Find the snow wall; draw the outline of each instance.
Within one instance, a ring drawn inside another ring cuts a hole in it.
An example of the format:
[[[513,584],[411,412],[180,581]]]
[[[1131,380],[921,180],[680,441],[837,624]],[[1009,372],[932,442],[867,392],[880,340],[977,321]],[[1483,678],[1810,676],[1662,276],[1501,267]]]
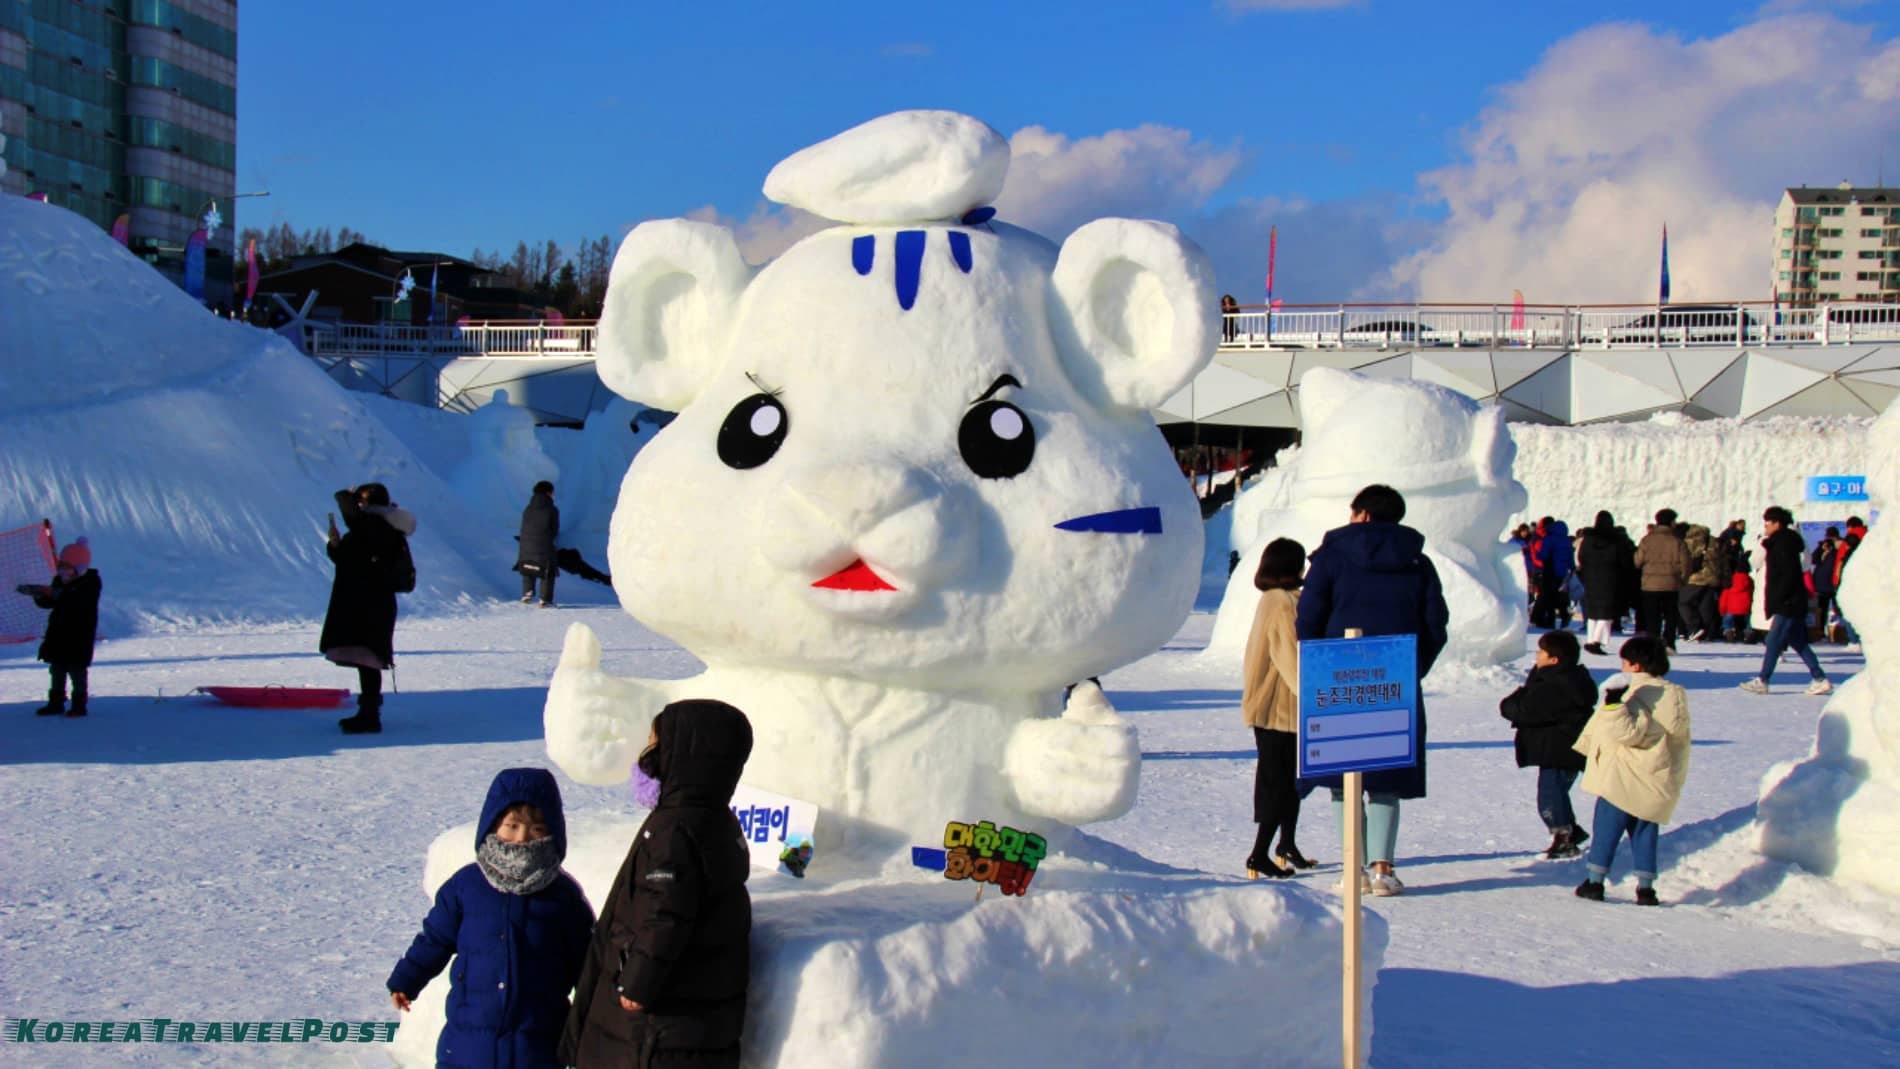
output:
[[[1675,508],[1682,520],[1720,530],[1732,519],[1747,518],[1751,534],[1759,532],[1762,509],[1775,503],[1789,508],[1798,519],[1843,519],[1854,507],[1835,507],[1825,516],[1803,502],[1807,476],[1865,474],[1868,457],[1868,431],[1874,420],[1860,417],[1775,417],[1751,422],[1729,419],[1698,421],[1667,413],[1644,422],[1562,427],[1519,423],[1509,427],[1517,444],[1516,475],[1529,493],[1528,504],[1509,520],[1510,525],[1548,515],[1567,522],[1573,532],[1590,525],[1599,509],[1607,509],[1637,538],[1661,507]]]
[[[463,417],[346,390],[274,333],[215,317],[88,220],[53,205],[0,197],[0,353],[0,527],[24,526],[49,517],[61,544],[86,534],[103,579],[102,629],[109,636],[148,626],[320,618],[333,574],[323,543],[334,490],[380,480],[421,522],[411,546],[418,563],[418,591],[404,598],[404,612],[441,611],[513,591],[514,534],[534,476],[559,479],[562,462],[578,473],[565,521],[584,550],[591,530],[597,563],[619,477],[639,443],[626,427],[632,405],[610,410],[583,432],[518,427],[507,411]],[[470,504],[470,484],[506,486],[493,500]]]
[[[1900,897],[1900,533],[1889,520],[1875,524],[1846,566],[1840,598],[1843,613],[1855,622],[1863,644],[1867,666],[1839,689],[1822,710],[1814,749],[1805,760],[1774,765],[1765,776],[1757,816],[1758,850],[1771,857],[1792,862],[1814,872]],[[1900,406],[1890,406],[1868,434],[1868,473],[1871,493],[1878,503],[1900,501]]]

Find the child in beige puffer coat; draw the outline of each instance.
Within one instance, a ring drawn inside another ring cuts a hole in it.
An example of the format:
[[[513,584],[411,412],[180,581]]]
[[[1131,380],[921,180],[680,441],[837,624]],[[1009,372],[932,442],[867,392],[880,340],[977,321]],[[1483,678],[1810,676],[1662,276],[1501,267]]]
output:
[[[1660,640],[1642,635],[1626,642],[1619,652],[1628,687],[1605,686],[1606,703],[1594,713],[1574,746],[1586,758],[1583,789],[1598,796],[1586,879],[1575,890],[1580,898],[1603,901],[1604,883],[1623,835],[1628,835],[1633,849],[1638,905],[1659,905],[1654,887],[1660,826],[1669,821],[1680,798],[1690,764],[1690,718],[1684,688],[1665,680],[1670,664]]]

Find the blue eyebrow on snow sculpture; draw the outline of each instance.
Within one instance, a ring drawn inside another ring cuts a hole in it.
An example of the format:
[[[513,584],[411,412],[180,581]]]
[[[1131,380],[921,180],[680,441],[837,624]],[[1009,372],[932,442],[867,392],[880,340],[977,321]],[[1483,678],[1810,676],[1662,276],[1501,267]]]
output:
[[[897,231],[894,242],[895,264],[895,289],[900,306],[907,311],[914,306],[920,285],[921,265],[926,246],[928,231],[918,230]],[[855,236],[851,242],[851,260],[854,270],[861,276],[869,276],[875,261],[876,235]],[[968,234],[958,231],[948,231],[947,236],[951,257],[962,273],[970,274],[974,265],[973,250]]]
[[[1159,508],[1150,506],[1111,511],[1078,517],[1058,522],[1055,526],[1059,530],[1085,532],[1127,534],[1162,534],[1161,512]]]

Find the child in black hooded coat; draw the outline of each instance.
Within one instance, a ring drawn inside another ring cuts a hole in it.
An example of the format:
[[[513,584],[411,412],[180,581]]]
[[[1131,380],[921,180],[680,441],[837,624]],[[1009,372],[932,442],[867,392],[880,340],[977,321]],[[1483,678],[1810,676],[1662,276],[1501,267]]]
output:
[[[1584,767],[1583,755],[1571,749],[1595,710],[1597,694],[1592,676],[1578,663],[1580,651],[1576,636],[1566,631],[1552,631],[1540,636],[1535,664],[1525,683],[1500,702],[1501,715],[1516,727],[1515,753],[1518,767],[1538,767],[1538,809],[1554,838],[1543,855],[1551,860],[1580,856],[1579,845],[1590,837],[1576,822],[1568,791]]]
[[[745,884],[751,864],[744,838],[729,805],[754,741],[749,723],[741,711],[718,701],[690,700],[669,704],[655,719],[648,747],[640,757],[640,769],[660,783],[658,803],[641,827],[601,910],[560,1048],[564,1063],[587,1069],[633,1066],[737,1067],[749,977],[750,900]]]

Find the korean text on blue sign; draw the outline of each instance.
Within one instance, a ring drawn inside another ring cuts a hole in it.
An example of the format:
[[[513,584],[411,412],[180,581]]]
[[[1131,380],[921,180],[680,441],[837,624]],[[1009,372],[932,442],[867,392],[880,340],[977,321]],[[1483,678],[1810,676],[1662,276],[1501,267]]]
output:
[[[1807,481],[1805,495],[1808,501],[1867,502],[1868,498],[1865,476],[1860,475],[1811,476]]]
[[[1416,637],[1410,634],[1367,638],[1314,640],[1299,643],[1298,701],[1299,775],[1305,777],[1413,766],[1417,762],[1417,666]]]

